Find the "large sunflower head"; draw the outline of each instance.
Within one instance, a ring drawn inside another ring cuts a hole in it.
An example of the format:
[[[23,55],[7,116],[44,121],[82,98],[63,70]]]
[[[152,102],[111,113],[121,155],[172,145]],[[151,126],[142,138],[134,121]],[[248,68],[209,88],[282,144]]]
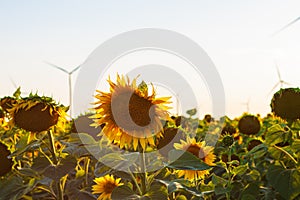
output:
[[[35,132],[39,132],[47,130],[52,126],[57,124],[62,125],[65,121],[65,119],[67,108],[62,105],[57,104],[52,98],[43,96],[41,97],[36,94],[34,95],[30,94],[29,97],[22,98],[12,105],[12,108],[8,110],[12,118],[11,122],[20,128],[25,130]]]
[[[274,95],[271,101],[271,107],[272,111],[275,115],[280,117],[283,119],[291,120],[293,121],[299,119],[300,119],[300,89],[298,88],[284,88],[286,89],[281,89],[277,92]]]
[[[95,194],[100,194],[100,197],[99,195],[98,200],[109,200],[111,199],[111,195],[114,189],[115,188],[121,185],[123,185],[123,183],[120,183],[121,178],[116,179],[115,180],[113,176],[108,174],[107,176],[95,178],[94,181],[96,184],[92,186],[92,193]]]
[[[181,140],[180,143],[175,143],[174,146],[177,149],[186,151],[191,153],[195,156],[199,158],[208,165],[212,166],[216,165],[214,163],[216,157],[213,152],[214,148],[210,146],[206,146],[205,142],[197,142],[195,138],[187,138],[187,140],[185,141]],[[196,180],[203,178],[204,178],[205,175],[209,174],[209,170],[178,170],[178,176],[180,177],[184,176],[184,178],[191,181]]]
[[[117,144],[122,148],[124,147],[128,149],[132,147],[136,151],[138,146],[144,151],[148,145],[155,146],[155,138],[158,138],[162,136],[163,127],[161,119],[168,119],[168,114],[167,109],[170,108],[164,105],[168,103],[169,97],[161,98],[155,98],[155,91],[152,85],[152,94],[148,96],[148,90],[147,86],[143,81],[138,87],[136,84],[136,77],[131,83],[128,77],[121,76],[117,75],[117,79],[116,83],[112,82],[109,77],[108,82],[110,86],[110,92],[106,93],[97,90],[98,94],[95,96],[98,101],[94,103],[96,105],[95,126],[100,125],[104,123],[105,125],[103,132],[110,141]]]

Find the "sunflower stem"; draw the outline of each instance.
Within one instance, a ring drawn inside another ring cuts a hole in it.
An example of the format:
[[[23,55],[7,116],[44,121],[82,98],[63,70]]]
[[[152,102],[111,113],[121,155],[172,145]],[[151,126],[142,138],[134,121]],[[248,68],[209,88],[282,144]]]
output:
[[[136,186],[140,196],[144,195],[143,194],[141,189],[138,183],[137,182],[136,178],[132,173],[129,168],[128,171],[128,172],[132,178]]]
[[[56,154],[55,146],[54,142],[54,138],[51,130],[48,130],[47,133],[48,133],[48,137],[50,145],[50,149],[49,149],[52,155],[53,162],[56,166],[58,162],[58,160]]]
[[[58,192],[57,196],[57,200],[63,200],[64,199],[63,196],[63,191],[60,181],[57,181],[57,188]]]
[[[292,155],[282,148],[275,145],[273,145],[275,148],[281,151],[285,154],[297,165],[298,163]]]
[[[141,160],[141,174],[140,172],[141,180],[141,188],[142,194],[145,194],[147,191],[146,192],[147,188],[147,178],[146,169],[145,156],[144,149],[142,147],[140,148],[141,152],[140,150],[141,154],[140,152],[141,158],[140,156]]]
[[[88,174],[89,170],[90,158],[88,157],[86,157],[85,164],[85,186],[88,186]]]
[[[52,155],[53,164],[57,165],[58,163],[58,159],[57,159],[55,146],[53,134],[51,130],[48,130],[47,133],[48,133],[48,137],[50,145],[50,149],[49,149]],[[58,200],[63,200],[63,190],[61,185],[60,180],[56,182],[56,185],[58,193],[56,197],[57,199]]]

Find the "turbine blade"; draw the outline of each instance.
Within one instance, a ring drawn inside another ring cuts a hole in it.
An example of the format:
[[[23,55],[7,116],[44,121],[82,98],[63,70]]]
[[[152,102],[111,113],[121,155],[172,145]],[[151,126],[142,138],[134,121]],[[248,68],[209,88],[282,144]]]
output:
[[[280,83],[281,82],[276,83],[275,85],[269,93],[268,96],[271,94]]]
[[[297,18],[286,25],[271,35],[272,37],[276,35],[284,30],[295,23],[299,20],[300,20],[300,17]]]
[[[18,87],[15,82],[10,76],[9,78],[15,89],[19,88]]]
[[[78,66],[69,73],[71,74],[76,71],[82,66],[80,65]]]
[[[281,76],[278,65],[276,63],[277,76],[278,74],[279,81],[281,81],[281,79],[282,81]]]
[[[58,66],[53,64],[46,61],[45,62],[45,63],[55,68],[68,74],[70,73],[66,70]]]
[[[282,81],[282,83],[288,85],[293,85],[291,83],[284,81]]]

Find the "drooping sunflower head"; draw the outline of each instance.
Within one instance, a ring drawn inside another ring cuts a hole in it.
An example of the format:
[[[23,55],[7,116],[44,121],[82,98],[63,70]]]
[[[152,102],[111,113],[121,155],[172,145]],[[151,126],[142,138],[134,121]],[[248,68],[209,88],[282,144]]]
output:
[[[120,183],[121,178],[116,179],[111,175],[108,174],[107,176],[95,178],[94,181],[96,184],[92,186],[92,193],[95,194],[100,194],[100,197],[99,195],[98,200],[109,200],[111,199],[111,195],[114,189],[115,188],[121,185],[123,185],[123,183]]]
[[[136,84],[136,77],[131,83],[128,77],[121,76],[117,75],[117,79],[116,83],[112,82],[109,77],[108,82],[110,86],[110,92],[107,93],[99,91],[96,97],[98,101],[94,103],[96,106],[95,125],[100,125],[104,123],[105,125],[103,132],[110,141],[117,144],[122,148],[132,148],[136,151],[138,146],[145,150],[148,145],[155,146],[155,138],[160,137],[163,130],[161,119],[168,119],[168,114],[167,109],[170,109],[165,104],[169,103],[169,97],[161,98],[155,98],[155,91],[152,85],[152,94],[148,95],[148,86],[143,81],[138,87]]]
[[[300,119],[300,89],[298,88],[284,88],[286,89],[281,89],[277,92],[274,95],[271,101],[271,106],[270,104],[273,113],[277,116],[281,117],[283,119],[291,120],[295,120]]]
[[[181,143],[175,143],[174,146],[177,149],[184,150],[191,153],[195,156],[199,158],[208,165],[212,166],[216,165],[214,163],[216,157],[213,152],[214,148],[210,146],[206,146],[205,142],[197,142],[195,138],[187,138],[187,140],[185,141],[181,140]],[[178,170],[178,176],[180,177],[184,176],[184,178],[191,181],[196,180],[203,178],[204,178],[205,175],[209,174],[209,170]]]
[[[36,94],[30,94],[29,97],[22,98],[18,100],[13,104],[11,109],[8,110],[10,114],[12,123],[16,125],[16,126],[25,130],[35,132],[39,132],[47,130],[51,127],[58,124],[58,122],[60,126],[64,125],[67,108],[62,105],[57,104],[52,98],[43,96],[41,97]]]
[[[247,115],[249,114],[245,115],[239,120],[238,124],[238,128],[241,133],[249,135],[253,135],[257,134],[260,130],[261,129],[261,125],[259,120],[258,117],[257,117],[253,115]]]

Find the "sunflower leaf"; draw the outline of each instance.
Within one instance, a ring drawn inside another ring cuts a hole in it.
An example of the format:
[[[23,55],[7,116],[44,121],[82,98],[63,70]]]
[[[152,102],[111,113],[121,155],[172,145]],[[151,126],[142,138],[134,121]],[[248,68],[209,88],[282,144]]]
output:
[[[167,164],[167,167],[175,169],[184,170],[206,170],[212,167],[210,166],[205,163],[200,159],[195,156],[189,152],[185,152],[187,151],[172,149],[169,153],[169,158],[170,162],[171,163]]]
[[[270,166],[266,176],[268,181],[275,190],[281,194],[281,196],[285,197],[288,199],[293,199],[299,195],[300,193],[300,170],[298,169],[284,169],[283,167],[279,166],[271,165],[273,166]]]
[[[144,196],[140,196],[136,194],[135,193],[130,187],[123,185],[122,186],[116,187],[113,191],[111,195],[111,199],[114,200],[121,200],[119,199],[125,200],[134,199],[145,200],[150,198]]]

